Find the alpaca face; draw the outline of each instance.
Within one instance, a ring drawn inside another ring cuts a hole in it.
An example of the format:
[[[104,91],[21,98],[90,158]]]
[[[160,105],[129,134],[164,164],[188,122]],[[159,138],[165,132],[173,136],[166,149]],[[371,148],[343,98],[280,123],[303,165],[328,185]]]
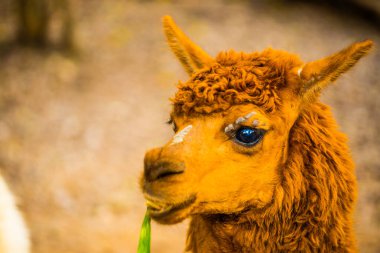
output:
[[[373,43],[369,41],[357,43],[329,57],[304,64],[297,56],[286,52],[269,49],[262,52],[249,54],[231,51],[220,53],[215,59],[209,56],[198,46],[191,42],[169,17],[164,18],[164,28],[170,46],[191,77],[187,82],[179,84],[177,92],[172,100],[173,104],[171,118],[176,134],[166,145],[146,152],[144,163],[144,173],[140,183],[146,199],[150,216],[161,223],[176,223],[193,214],[238,214],[248,210],[262,210],[274,203],[274,199],[282,198],[280,193],[275,196],[276,191],[282,192],[281,179],[282,171],[288,155],[288,140],[291,129],[301,111],[308,109],[309,104],[317,100],[321,90],[356,63],[359,59],[369,51]]]
[[[291,112],[292,118],[286,118],[264,112],[260,107],[249,104],[234,106],[223,112],[200,117],[192,117],[172,115],[172,120],[178,133],[191,127],[181,142],[177,142],[175,137],[164,146],[150,151],[146,153],[144,176],[142,180],[142,186],[150,214],[156,220],[163,223],[173,223],[178,222],[192,214],[200,214],[237,213],[247,209],[259,209],[264,208],[271,203],[274,190],[280,181],[280,171],[287,155],[287,140],[290,128],[296,117]]]

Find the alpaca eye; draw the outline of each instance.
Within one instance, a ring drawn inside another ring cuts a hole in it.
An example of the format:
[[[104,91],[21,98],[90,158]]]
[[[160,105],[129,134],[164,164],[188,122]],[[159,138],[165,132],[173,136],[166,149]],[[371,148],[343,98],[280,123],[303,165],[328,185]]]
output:
[[[245,146],[253,146],[259,142],[262,138],[264,133],[265,132],[259,129],[256,129],[248,127],[242,127],[238,129],[235,134],[235,138],[236,142]]]
[[[173,131],[176,132],[177,132],[178,128],[177,126],[172,118],[170,118],[166,123],[172,126]]]

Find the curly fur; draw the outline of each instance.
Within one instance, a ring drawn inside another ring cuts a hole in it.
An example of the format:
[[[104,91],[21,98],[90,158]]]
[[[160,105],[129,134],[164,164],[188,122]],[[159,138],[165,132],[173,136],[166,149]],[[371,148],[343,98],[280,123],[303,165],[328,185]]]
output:
[[[202,69],[193,74],[188,82],[184,83],[179,83],[177,92],[172,101],[174,105],[174,110],[175,114],[210,113],[224,111],[234,105],[249,103],[255,104],[263,108],[268,112],[273,112],[282,103],[277,91],[286,85],[285,70],[300,65],[300,60],[295,56],[290,56],[287,53],[276,50],[268,49],[261,53],[254,53],[248,54],[241,52],[228,51],[220,53],[216,58],[216,62],[210,67]]]

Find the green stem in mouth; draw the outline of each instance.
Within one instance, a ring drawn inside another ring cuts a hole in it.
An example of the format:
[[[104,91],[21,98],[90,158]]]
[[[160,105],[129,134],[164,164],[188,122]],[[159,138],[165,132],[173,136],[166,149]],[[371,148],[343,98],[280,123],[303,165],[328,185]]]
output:
[[[141,229],[140,233],[140,237],[138,247],[137,253],[150,253],[150,249],[151,233],[151,219],[147,212],[146,212]]]

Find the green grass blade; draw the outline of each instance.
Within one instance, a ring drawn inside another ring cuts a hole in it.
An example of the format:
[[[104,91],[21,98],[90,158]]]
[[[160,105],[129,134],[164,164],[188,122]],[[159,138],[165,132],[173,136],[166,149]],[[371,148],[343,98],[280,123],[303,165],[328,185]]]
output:
[[[140,237],[138,247],[137,253],[150,253],[150,249],[151,233],[151,220],[148,214],[149,213],[146,213],[144,218],[140,233]]]

